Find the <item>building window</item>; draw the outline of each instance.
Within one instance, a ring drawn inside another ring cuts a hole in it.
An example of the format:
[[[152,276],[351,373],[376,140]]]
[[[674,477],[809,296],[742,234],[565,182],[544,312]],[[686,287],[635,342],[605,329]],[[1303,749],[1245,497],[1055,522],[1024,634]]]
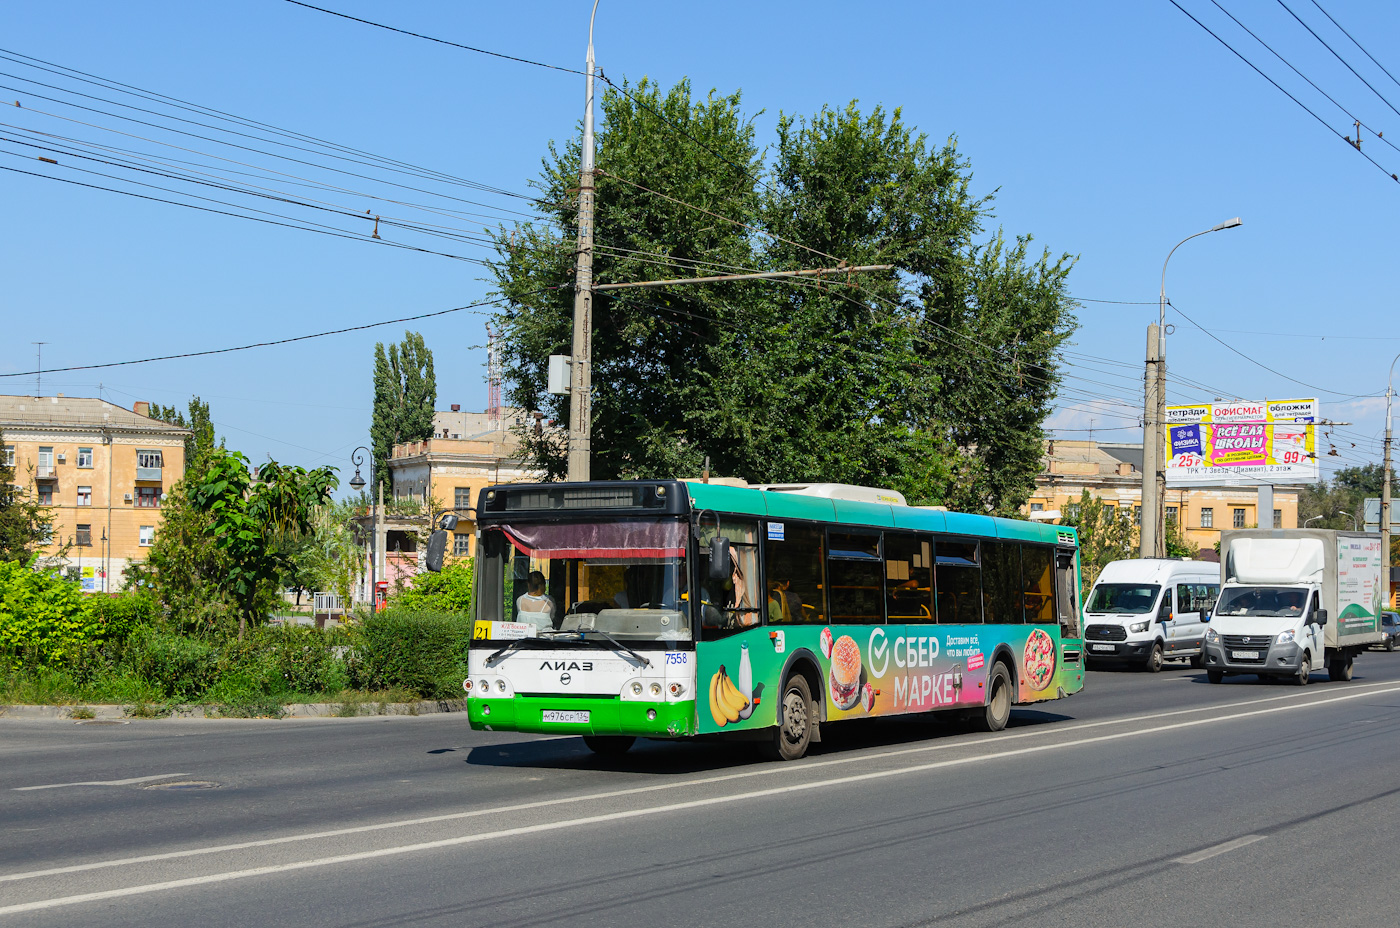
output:
[[[1142,522],[1142,509],[1141,505],[1134,505],[1133,512],[1134,524],[1140,527]]]
[[[38,465],[41,470],[52,472],[54,465],[54,452],[53,447],[40,447],[38,450]]]
[[[7,467],[13,467],[15,464],[15,446],[11,444],[4,446],[4,465]]]
[[[37,489],[38,505],[49,506],[53,506],[53,495],[54,489],[52,484],[38,484]]]
[[[90,470],[94,466],[93,459],[93,449],[90,447],[79,447],[77,454],[76,467]]]
[[[146,547],[153,545],[154,539],[154,526],[140,526],[139,531],[139,546]]]
[[[47,525],[42,528],[40,535],[40,542],[44,545],[52,545],[54,538],[52,525]]]
[[[1213,507],[1203,507],[1200,512],[1200,524],[1202,528],[1213,528]]]
[[[1273,509],[1273,527],[1277,529],[1282,527],[1282,509]]]
[[[456,487],[454,490],[454,506],[458,509],[466,509],[472,507],[471,494],[472,492],[470,487]]]
[[[1111,520],[1115,518],[1117,514],[1117,508],[1115,503],[1105,503],[1103,507],[1103,511],[1106,517]]]
[[[75,544],[80,547],[91,547],[92,543],[91,524],[77,524],[76,529]]]
[[[1237,529],[1241,529],[1245,527],[1246,511],[1244,508],[1234,508],[1233,513],[1232,526]]]
[[[162,452],[158,450],[138,450],[137,455],[137,466],[143,468],[161,468],[163,465]]]
[[[87,506],[91,506],[91,487],[85,486],[79,486],[77,489],[77,506],[83,507]]]
[[[1077,520],[1080,514],[1080,503],[1066,503],[1063,508],[1064,518],[1068,520]]]
[[[462,533],[453,535],[453,554],[456,556],[466,556],[470,553],[469,548],[471,536],[467,533]]]
[[[137,487],[136,504],[138,508],[158,508],[161,488],[157,487]]]
[[[1044,511],[1044,504],[1040,503],[1036,503],[1032,502],[1034,503],[1030,503],[1030,512],[1040,512]]]
[[[1165,519],[1169,522],[1173,522],[1177,520],[1179,511],[1178,506],[1165,506]]]

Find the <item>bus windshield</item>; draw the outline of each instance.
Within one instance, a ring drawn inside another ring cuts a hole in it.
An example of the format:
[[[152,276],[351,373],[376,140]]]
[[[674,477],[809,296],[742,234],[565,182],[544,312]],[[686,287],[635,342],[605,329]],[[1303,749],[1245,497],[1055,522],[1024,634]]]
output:
[[[620,519],[585,523],[515,523],[485,528],[479,549],[477,619],[483,621],[516,623],[531,629],[515,629],[513,634],[565,638],[594,631],[620,640],[673,642],[691,639],[686,547],[688,524],[679,520]]]
[[[1100,583],[1095,586],[1085,611],[1089,613],[1128,614],[1144,614],[1153,611],[1161,588],[1158,584]]]

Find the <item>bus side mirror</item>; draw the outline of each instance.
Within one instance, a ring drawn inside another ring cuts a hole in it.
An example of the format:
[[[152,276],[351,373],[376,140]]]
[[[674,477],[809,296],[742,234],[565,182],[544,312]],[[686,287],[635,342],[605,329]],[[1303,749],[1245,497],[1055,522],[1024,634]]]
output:
[[[441,517],[440,524],[440,529],[451,532],[456,530],[459,520],[459,516],[454,513],[446,513]]]
[[[728,578],[731,570],[730,551],[730,540],[725,536],[720,535],[711,540],[708,574],[709,579],[716,580],[722,580]]]
[[[431,534],[427,546],[426,567],[429,572],[440,572],[443,566],[448,532],[439,529]]]

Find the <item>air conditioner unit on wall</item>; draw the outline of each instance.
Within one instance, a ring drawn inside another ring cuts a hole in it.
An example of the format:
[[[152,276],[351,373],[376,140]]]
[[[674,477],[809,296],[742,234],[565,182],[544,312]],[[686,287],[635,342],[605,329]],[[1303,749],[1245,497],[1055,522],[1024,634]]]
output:
[[[66,463],[66,453],[61,452],[56,455],[57,463]]]
[[[133,496],[129,493],[124,494],[124,502],[130,504],[133,500]]]

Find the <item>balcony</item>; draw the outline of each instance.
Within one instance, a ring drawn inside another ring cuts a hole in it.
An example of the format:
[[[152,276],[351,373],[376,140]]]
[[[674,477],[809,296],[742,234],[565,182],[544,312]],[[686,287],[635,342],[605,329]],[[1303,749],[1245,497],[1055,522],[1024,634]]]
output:
[[[34,476],[36,480],[56,480],[57,476],[56,467],[51,464],[40,464],[36,466]]]
[[[135,479],[138,481],[149,481],[160,482],[162,479],[162,467],[158,466],[152,467],[137,466],[136,471],[136,475]]]

